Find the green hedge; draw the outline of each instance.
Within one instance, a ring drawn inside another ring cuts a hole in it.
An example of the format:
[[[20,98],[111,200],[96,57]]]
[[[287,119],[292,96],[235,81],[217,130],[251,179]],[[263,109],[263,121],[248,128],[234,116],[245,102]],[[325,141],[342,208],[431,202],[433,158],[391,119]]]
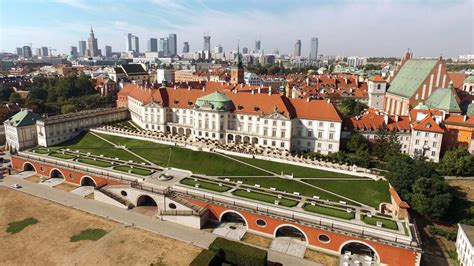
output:
[[[237,265],[248,266],[255,266],[259,265],[266,266],[267,264],[267,251],[257,248],[249,246],[222,238],[216,238],[213,242],[209,247],[209,250],[213,251],[226,262]]]
[[[191,262],[190,266],[204,266],[208,265],[209,266],[213,266],[222,265],[222,259],[218,256],[217,256],[215,252],[208,250],[204,250]]]

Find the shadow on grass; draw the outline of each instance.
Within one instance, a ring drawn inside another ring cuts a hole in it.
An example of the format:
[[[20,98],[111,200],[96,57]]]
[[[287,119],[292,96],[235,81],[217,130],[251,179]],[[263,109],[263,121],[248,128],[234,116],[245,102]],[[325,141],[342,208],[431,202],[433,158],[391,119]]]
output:
[[[87,229],[82,231],[77,235],[75,235],[70,238],[70,242],[75,242],[83,240],[89,240],[96,241],[101,238],[107,234],[107,231],[106,231],[102,229]]]
[[[6,232],[13,234],[19,233],[20,232],[25,228],[30,225],[33,225],[39,222],[38,220],[32,217],[31,217],[20,221],[14,222],[8,224],[8,229],[7,227]]]

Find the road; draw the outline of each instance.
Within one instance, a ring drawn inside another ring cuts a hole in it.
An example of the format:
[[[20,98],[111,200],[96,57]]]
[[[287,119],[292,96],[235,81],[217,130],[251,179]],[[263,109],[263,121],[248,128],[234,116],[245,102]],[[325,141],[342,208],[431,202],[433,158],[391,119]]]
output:
[[[0,185],[11,188],[12,184],[17,183],[21,185],[20,191],[83,211],[103,217],[121,223],[134,226],[142,229],[181,241],[206,249],[214,240],[218,236],[208,232],[153,218],[129,211],[100,202],[86,199],[76,194],[66,192],[28,181],[24,180],[17,176],[13,175],[3,177],[0,181]],[[285,265],[322,265],[313,262],[267,249],[268,253],[268,260],[275,262],[279,262]]]

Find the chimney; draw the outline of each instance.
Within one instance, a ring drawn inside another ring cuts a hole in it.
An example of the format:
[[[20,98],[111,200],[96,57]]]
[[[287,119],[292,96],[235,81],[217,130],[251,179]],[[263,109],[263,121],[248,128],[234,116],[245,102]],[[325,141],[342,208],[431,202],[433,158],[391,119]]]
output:
[[[306,102],[310,102],[311,98],[309,95],[306,99]]]
[[[348,84],[348,78],[346,77],[344,78],[345,84]]]
[[[202,87],[202,91],[204,92],[205,91],[205,87]]]
[[[465,123],[467,120],[467,115],[464,115],[463,120]]]
[[[395,117],[395,121],[398,122],[399,120],[399,115],[396,115]]]
[[[190,91],[191,90],[191,86],[188,86],[188,91]]]
[[[329,97],[327,100],[327,103],[331,103],[331,101]]]
[[[244,84],[242,83],[241,83],[240,86],[242,89]]]
[[[238,90],[236,89],[233,90],[235,95],[236,94],[238,93]]]
[[[251,93],[253,96],[255,93],[255,92],[252,88]]]
[[[270,87],[268,90],[268,95],[272,95],[272,91]]]
[[[175,86],[174,84],[174,90],[178,89],[177,88],[176,84]]]
[[[258,87],[258,91],[257,91],[259,95],[261,92],[261,87]]]
[[[384,122],[387,126],[388,124],[388,117],[389,119],[388,114],[384,114]]]

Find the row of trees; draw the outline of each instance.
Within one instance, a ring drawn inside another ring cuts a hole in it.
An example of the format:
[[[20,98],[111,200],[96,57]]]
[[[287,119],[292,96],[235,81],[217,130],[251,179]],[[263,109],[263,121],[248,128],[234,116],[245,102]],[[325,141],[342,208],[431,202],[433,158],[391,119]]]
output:
[[[24,106],[30,108],[39,113],[47,113],[52,114],[67,113],[76,111],[101,107],[111,107],[115,105],[115,95],[110,95],[106,97],[101,97],[95,89],[94,84],[90,77],[83,74],[79,75],[71,74],[66,76],[57,78],[37,77],[33,79],[32,87],[26,99],[22,99],[18,94],[12,92],[9,98],[10,101]],[[0,90],[0,96],[2,95]]]
[[[355,116],[359,115],[362,111],[368,108],[369,107],[365,104],[354,99],[348,98],[344,98],[337,106],[338,111],[342,114],[346,116]]]

